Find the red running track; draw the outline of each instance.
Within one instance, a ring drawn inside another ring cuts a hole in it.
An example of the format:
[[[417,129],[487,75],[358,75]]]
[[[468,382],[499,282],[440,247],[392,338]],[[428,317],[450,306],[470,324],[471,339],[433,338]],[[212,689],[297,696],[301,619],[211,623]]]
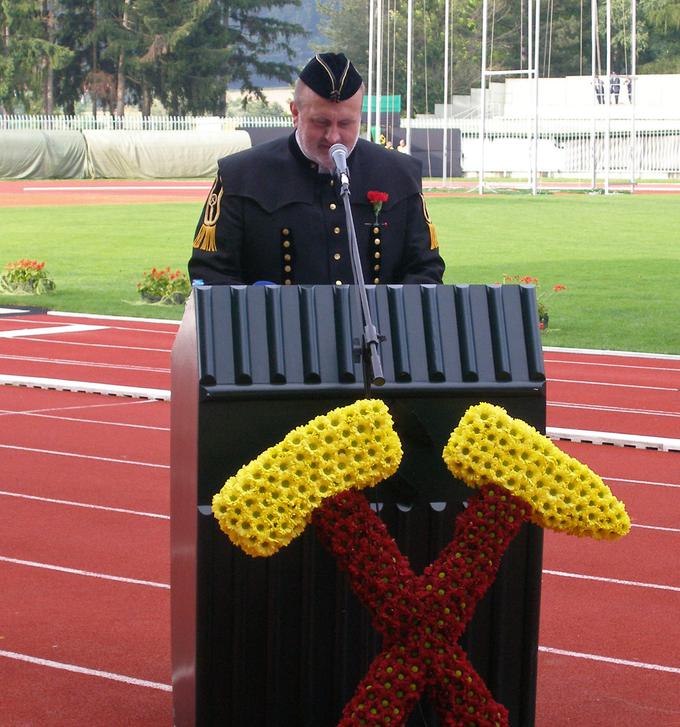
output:
[[[0,386],[0,579],[0,613],[5,614],[0,632],[0,680],[2,695],[1,727],[86,725],[96,727],[171,725],[169,611],[169,406],[168,401],[11,386]],[[680,577],[676,562],[680,533],[680,453],[564,442],[558,446],[593,467],[627,505],[634,526],[630,535],[615,543],[600,543],[546,532],[536,727],[597,727],[680,726],[680,624]],[[155,390],[157,397],[169,388],[169,351],[178,325],[168,322],[26,314],[0,318],[0,375],[54,378]],[[679,437],[680,359],[546,351],[549,426],[672,438]]]
[[[80,205],[129,204],[139,204],[155,202],[173,202],[190,201],[200,204],[206,199],[212,183],[212,179],[192,181],[182,180],[116,180],[98,179],[94,180],[0,180],[0,207],[7,206],[57,205],[74,204]],[[452,180],[445,182],[431,178],[424,183],[427,190],[438,189],[442,191],[427,191],[425,196],[447,196],[468,194],[479,185],[475,180]],[[635,188],[635,194],[680,194],[680,184],[660,181],[652,183],[638,183]],[[541,188],[568,193],[582,193],[588,185],[582,184],[542,180]],[[528,188],[527,184],[490,183],[489,188],[502,191],[511,188]],[[611,191],[630,192],[630,184],[611,184]]]
[[[15,207],[76,204],[81,205],[132,204],[174,202],[196,202],[198,206],[206,199],[212,184],[212,180],[194,181],[180,180],[100,180],[0,180],[0,207]]]

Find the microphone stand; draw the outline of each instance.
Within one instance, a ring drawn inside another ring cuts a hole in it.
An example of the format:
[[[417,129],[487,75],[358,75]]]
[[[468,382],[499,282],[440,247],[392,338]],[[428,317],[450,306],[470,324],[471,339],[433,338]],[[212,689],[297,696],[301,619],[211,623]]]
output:
[[[340,193],[343,201],[349,244],[350,257],[354,279],[359,295],[361,307],[363,330],[361,346],[361,357],[364,373],[364,385],[366,398],[370,398],[370,385],[382,386],[385,382],[378,346],[380,341],[385,339],[378,332],[372,320],[366,292],[366,285],[364,280],[356,234],[350,203],[349,177],[347,172],[339,172],[338,176],[341,184]]]

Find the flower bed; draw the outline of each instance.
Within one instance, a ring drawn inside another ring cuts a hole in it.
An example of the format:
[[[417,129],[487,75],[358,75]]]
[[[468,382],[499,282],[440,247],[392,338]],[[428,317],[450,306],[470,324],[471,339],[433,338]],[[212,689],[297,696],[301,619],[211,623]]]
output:
[[[509,275],[503,274],[503,284],[517,284],[534,285],[536,289],[536,294],[540,329],[543,330],[548,327],[549,317],[548,302],[557,294],[567,289],[565,285],[558,283],[552,286],[551,290],[541,290],[538,278],[530,276]]]
[[[185,302],[191,290],[191,284],[186,274],[178,270],[173,272],[169,266],[163,269],[152,268],[150,272],[144,272],[142,281],[138,283],[137,288],[142,300],[148,303],[172,304],[180,305]]]
[[[52,292],[56,287],[54,282],[48,275],[45,269],[45,262],[40,262],[36,260],[23,259],[5,264],[3,273],[0,277],[0,289],[11,294],[38,295]]]

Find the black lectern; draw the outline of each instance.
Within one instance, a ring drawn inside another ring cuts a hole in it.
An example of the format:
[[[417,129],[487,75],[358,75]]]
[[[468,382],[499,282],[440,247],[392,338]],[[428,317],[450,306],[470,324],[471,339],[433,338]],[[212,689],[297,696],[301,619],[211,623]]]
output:
[[[368,616],[309,527],[301,537],[271,558],[251,558],[230,544],[211,514],[211,499],[230,475],[301,423],[364,396],[363,371],[356,354],[361,328],[359,302],[352,286],[214,286],[194,289],[172,353],[172,645],[174,718],[176,727],[219,725],[226,727],[333,727],[381,644]],[[433,560],[450,539],[454,520],[470,492],[448,473],[440,455],[449,435],[468,406],[485,401],[505,407],[511,415],[545,431],[545,380],[534,289],[526,286],[482,286],[386,285],[367,288],[373,321],[385,339],[380,346],[385,385],[371,391],[388,404],[405,452],[398,474],[365,493],[418,573]],[[542,532],[526,525],[505,554],[499,576],[478,607],[461,644],[497,700],[508,708],[513,727],[534,725]],[[423,698],[407,724],[438,726],[436,715]]]

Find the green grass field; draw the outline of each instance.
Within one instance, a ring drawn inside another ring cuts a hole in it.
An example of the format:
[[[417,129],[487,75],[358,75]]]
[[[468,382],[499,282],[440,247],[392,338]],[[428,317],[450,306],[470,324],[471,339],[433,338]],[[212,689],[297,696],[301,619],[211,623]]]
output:
[[[492,283],[501,281],[504,274],[537,277],[543,291],[560,282],[568,288],[550,300],[550,325],[543,337],[546,345],[670,353],[680,354],[680,199],[673,195],[631,195],[543,194],[533,198],[524,194],[480,196],[472,193],[458,197],[436,197],[428,200],[428,208],[437,227],[442,252],[447,262],[446,283]],[[5,208],[0,211],[0,265],[21,258],[43,260],[58,289],[50,296],[13,296],[0,293],[0,305],[37,305],[59,310],[179,319],[181,308],[141,304],[135,287],[144,272],[154,266],[185,270],[200,203],[161,204]]]

